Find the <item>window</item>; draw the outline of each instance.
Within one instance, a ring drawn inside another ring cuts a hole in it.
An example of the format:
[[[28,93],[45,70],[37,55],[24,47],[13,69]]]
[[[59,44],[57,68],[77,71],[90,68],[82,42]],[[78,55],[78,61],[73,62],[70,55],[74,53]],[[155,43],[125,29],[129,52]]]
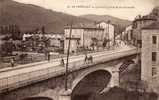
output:
[[[155,44],[157,43],[157,37],[156,36],[152,36],[152,43]]]
[[[152,67],[152,76],[156,75],[157,73],[157,68],[156,67]]]
[[[155,62],[157,58],[157,53],[156,52],[152,52],[152,61]]]

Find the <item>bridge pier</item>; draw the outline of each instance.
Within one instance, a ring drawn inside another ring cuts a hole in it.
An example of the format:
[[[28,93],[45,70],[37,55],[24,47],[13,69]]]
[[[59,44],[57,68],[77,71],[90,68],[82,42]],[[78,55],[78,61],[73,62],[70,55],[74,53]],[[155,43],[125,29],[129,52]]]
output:
[[[71,94],[72,90],[71,89],[65,90],[64,89],[60,91],[59,96],[59,100],[71,100]]]
[[[119,86],[119,80],[120,82],[119,75],[119,71],[118,70],[115,70],[111,72],[113,73],[110,81],[107,87],[110,88],[117,86]]]
[[[107,86],[101,93],[108,91],[109,91],[110,88],[117,86],[118,88],[120,81],[119,76],[119,72],[117,71],[113,71],[110,73],[114,73],[110,75],[112,75],[112,76],[110,81]]]
[[[112,86],[114,87],[115,86],[119,86],[120,81],[119,77],[120,79],[119,75],[119,71],[118,70],[114,71],[114,73],[112,75],[112,80],[110,81]]]

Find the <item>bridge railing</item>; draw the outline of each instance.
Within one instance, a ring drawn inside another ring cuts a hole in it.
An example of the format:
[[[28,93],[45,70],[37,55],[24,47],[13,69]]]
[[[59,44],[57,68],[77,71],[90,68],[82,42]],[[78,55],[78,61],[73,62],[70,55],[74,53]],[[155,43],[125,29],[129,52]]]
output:
[[[13,89],[16,88],[23,86],[39,81],[50,78],[54,76],[55,76],[59,75],[64,74],[64,70],[63,69],[59,70],[60,69],[56,70],[55,69],[54,67],[51,67],[47,68],[38,70],[25,73],[23,73],[16,75],[11,76],[2,78],[0,78],[0,92],[5,92]],[[78,66],[81,65],[83,65],[84,64],[83,61],[76,61],[68,65],[71,67],[75,67],[78,63]],[[56,66],[59,67],[61,66]]]
[[[15,88],[17,88],[23,86],[39,81],[50,78],[57,75],[58,74],[64,73],[63,72],[63,70],[56,70],[55,72],[54,67],[50,67],[42,70],[38,70],[26,73],[22,73],[20,74],[7,77],[1,78],[0,81],[0,92],[6,92]]]

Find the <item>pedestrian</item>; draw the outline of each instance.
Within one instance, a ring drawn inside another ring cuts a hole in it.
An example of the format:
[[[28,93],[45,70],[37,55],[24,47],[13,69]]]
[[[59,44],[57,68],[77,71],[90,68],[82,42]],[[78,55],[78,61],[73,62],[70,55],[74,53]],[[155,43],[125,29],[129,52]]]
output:
[[[85,61],[84,59],[85,63],[87,63],[88,58],[86,53],[85,57]]]
[[[93,56],[91,54],[90,58],[92,64],[93,62]]]
[[[51,56],[49,51],[48,54],[48,61],[50,61],[50,56]]]
[[[46,50],[45,52],[45,60],[47,60],[47,59],[48,54]]]
[[[61,62],[61,64],[64,68],[64,63],[65,65],[64,60],[62,57]]]
[[[14,67],[14,62],[15,64],[14,59],[14,57],[12,57],[10,61],[11,65],[11,67]]]

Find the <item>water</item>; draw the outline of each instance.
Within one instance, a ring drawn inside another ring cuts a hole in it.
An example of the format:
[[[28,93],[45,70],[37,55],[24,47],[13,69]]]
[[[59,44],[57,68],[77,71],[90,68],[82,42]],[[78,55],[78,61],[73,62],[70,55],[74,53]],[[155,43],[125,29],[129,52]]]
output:
[[[53,100],[53,99],[46,97],[31,97],[27,98],[22,100]]]

